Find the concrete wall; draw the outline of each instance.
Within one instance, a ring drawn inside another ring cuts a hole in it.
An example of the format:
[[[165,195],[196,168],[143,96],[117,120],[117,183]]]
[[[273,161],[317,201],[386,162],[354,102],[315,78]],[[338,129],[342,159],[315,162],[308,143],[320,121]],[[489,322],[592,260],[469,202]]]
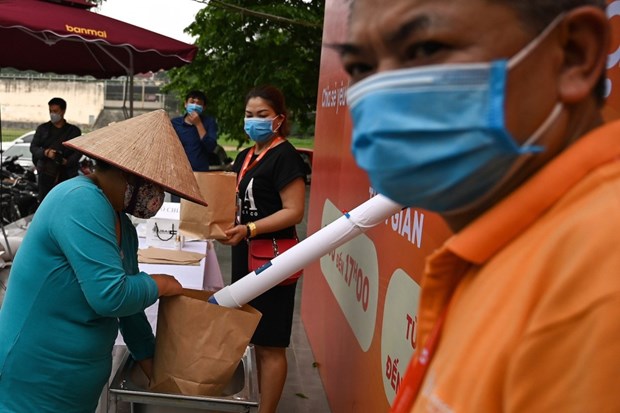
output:
[[[21,78],[1,78],[0,83],[0,113],[3,125],[22,125],[22,127],[33,127],[50,119],[47,102],[53,97],[61,97],[67,101],[67,109],[65,115],[67,121],[83,128],[89,128],[93,126],[99,114],[104,108],[104,81],[65,80]]]

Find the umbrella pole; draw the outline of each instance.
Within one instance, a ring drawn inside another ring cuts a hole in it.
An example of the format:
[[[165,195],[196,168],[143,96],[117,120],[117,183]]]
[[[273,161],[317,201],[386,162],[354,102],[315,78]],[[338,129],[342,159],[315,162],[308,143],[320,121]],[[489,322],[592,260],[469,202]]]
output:
[[[132,118],[133,116],[133,73],[128,69],[126,78],[124,84],[124,89],[123,104],[122,108],[125,119]],[[126,103],[129,99],[129,114],[127,111]]]
[[[133,86],[134,64],[134,56],[131,49],[127,47],[122,47],[127,51],[129,59],[129,64],[128,68],[124,63],[114,56],[105,48],[101,45],[97,43],[94,44],[103,52],[125,69],[126,74],[125,85],[125,92],[123,96],[123,106],[122,108],[125,119],[128,118],[125,105],[128,95],[130,106],[129,117],[133,117]]]
[[[121,108],[123,113],[124,119],[128,119],[129,117],[128,115],[126,103],[128,98],[129,81],[129,77],[125,75],[125,78],[123,82],[123,101],[122,108]]]
[[[0,217],[0,225],[5,243],[6,247],[6,250],[11,257],[13,256],[7,235],[4,226],[3,217]],[[2,121],[1,112],[1,103],[0,105],[0,155],[2,152],[2,124],[1,119]],[[0,185],[0,197],[2,194],[2,190],[4,189],[2,185]],[[2,167],[1,156],[0,157],[0,168]]]
[[[133,52],[132,54],[130,50],[129,57],[130,64],[129,66],[130,92],[130,117],[133,117],[134,113],[133,108],[134,110],[134,92],[133,94],[134,67]]]
[[[134,80],[133,73],[131,73],[129,79],[129,89],[130,97],[129,101],[130,107],[130,117],[131,119],[134,115],[134,104],[133,81]]]

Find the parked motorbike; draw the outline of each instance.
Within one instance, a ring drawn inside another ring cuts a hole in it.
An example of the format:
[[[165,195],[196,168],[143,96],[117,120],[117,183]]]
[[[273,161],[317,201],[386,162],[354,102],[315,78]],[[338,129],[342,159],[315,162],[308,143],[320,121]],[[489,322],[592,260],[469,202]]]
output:
[[[19,157],[15,156],[3,160],[0,172],[0,218],[3,224],[7,224],[34,213],[38,207],[38,187],[34,170],[27,170],[16,162]]]

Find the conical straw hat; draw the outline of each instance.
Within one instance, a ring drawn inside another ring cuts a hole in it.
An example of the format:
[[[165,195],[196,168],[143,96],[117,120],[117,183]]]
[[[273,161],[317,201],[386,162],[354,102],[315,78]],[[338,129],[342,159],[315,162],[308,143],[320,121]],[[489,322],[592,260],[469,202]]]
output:
[[[196,180],[185,152],[167,114],[164,110],[157,110],[139,116],[115,123],[65,142],[64,145],[93,158],[102,160],[121,169],[142,177],[162,186],[167,191],[196,203],[207,205],[202,197]]]

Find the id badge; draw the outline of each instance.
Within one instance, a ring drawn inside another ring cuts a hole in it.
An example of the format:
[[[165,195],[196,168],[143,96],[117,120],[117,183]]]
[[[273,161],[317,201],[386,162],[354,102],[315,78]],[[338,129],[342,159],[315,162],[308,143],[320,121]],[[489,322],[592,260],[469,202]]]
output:
[[[237,193],[236,201],[237,199],[236,208],[236,222],[237,224],[241,224],[241,215],[242,205],[242,201],[238,195]]]

